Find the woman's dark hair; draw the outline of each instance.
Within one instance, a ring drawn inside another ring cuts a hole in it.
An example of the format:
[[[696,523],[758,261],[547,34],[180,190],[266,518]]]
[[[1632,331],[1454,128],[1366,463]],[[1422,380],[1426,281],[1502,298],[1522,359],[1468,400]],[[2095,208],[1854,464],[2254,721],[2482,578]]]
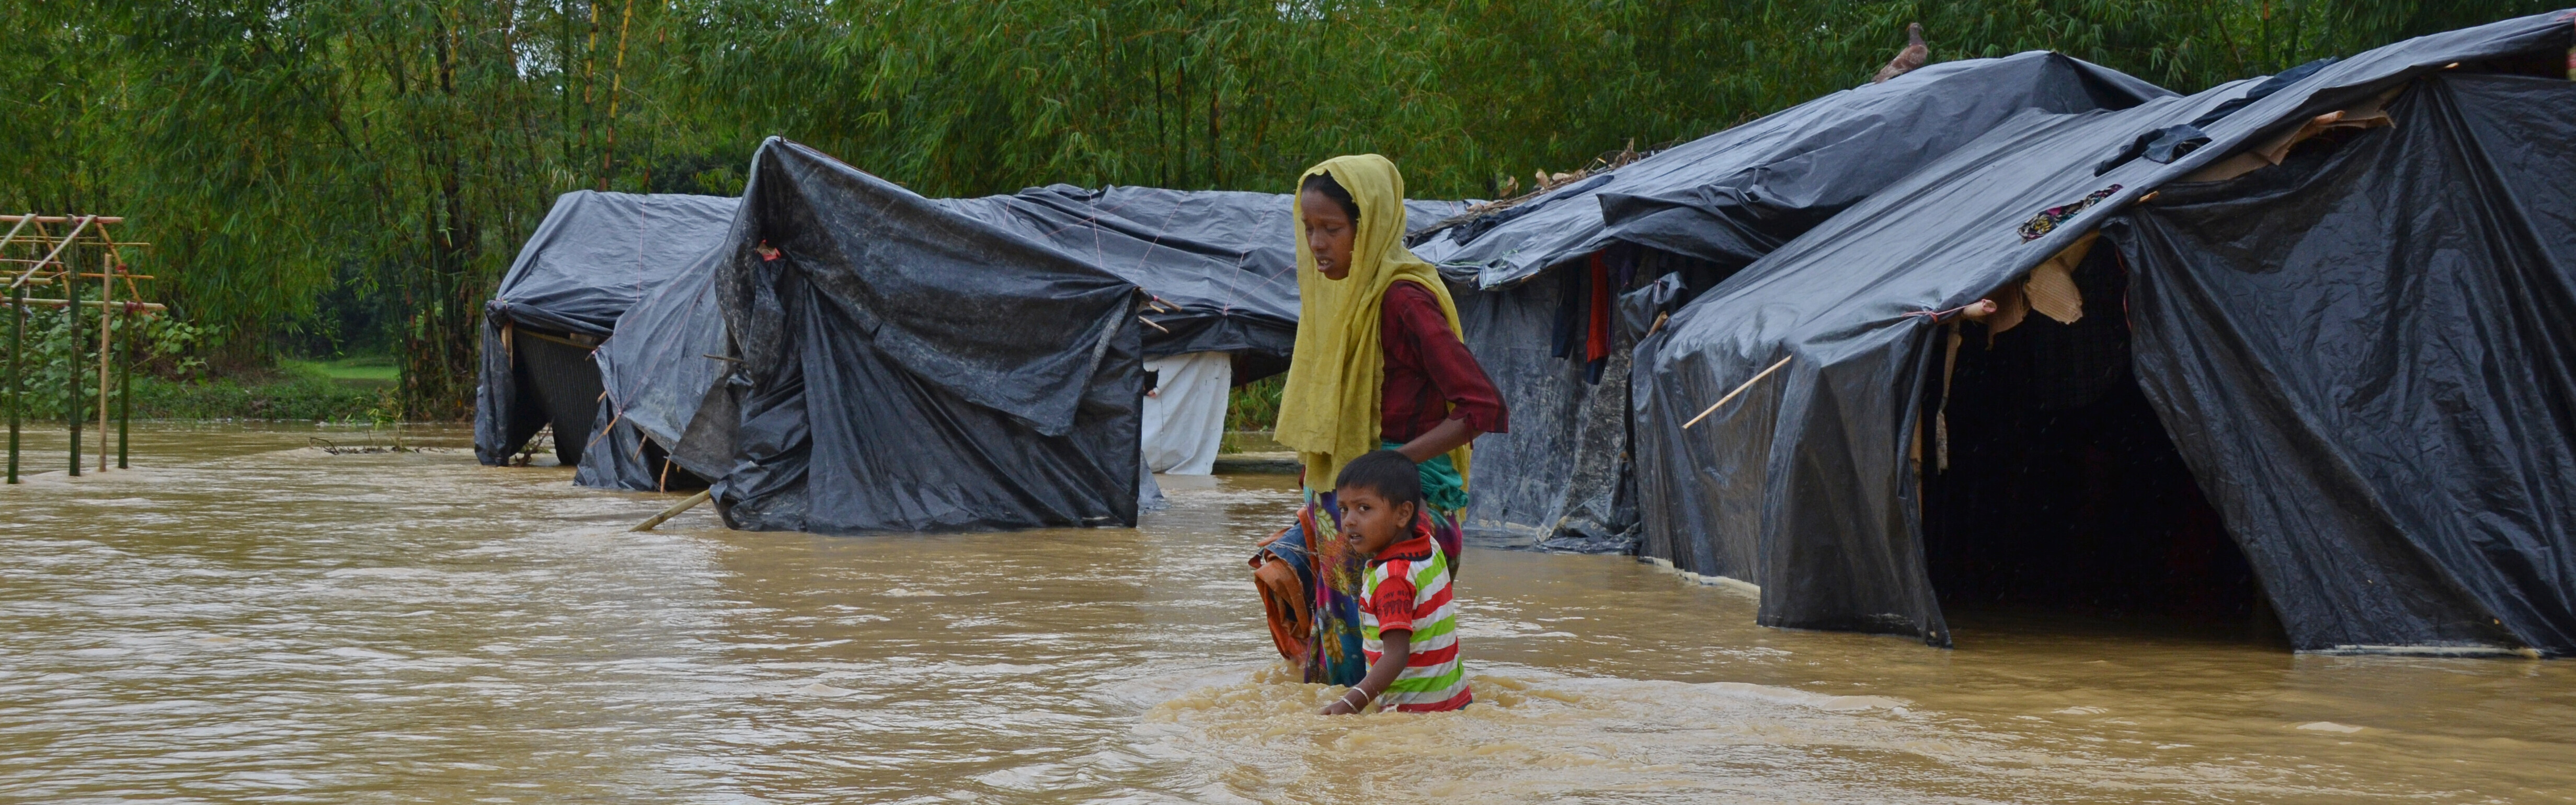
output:
[[[1423,498],[1418,468],[1414,462],[1396,450],[1382,449],[1365,454],[1344,465],[1336,478],[1335,489],[1358,488],[1373,490],[1393,506],[1409,502],[1420,508]]]
[[[1301,193],[1309,192],[1318,193],[1337,203],[1355,224],[1360,218],[1360,210],[1353,196],[1336,180],[1327,171],[1307,176],[1303,181],[1300,189]]]

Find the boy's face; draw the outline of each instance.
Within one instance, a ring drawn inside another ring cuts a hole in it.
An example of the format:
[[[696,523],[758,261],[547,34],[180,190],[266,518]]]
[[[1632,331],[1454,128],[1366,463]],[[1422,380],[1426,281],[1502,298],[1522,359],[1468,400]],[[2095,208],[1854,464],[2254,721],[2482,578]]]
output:
[[[1362,556],[1373,556],[1400,539],[1410,530],[1418,509],[1415,503],[1389,504],[1386,498],[1375,489],[1358,486],[1345,486],[1337,490],[1336,499],[1341,510],[1341,530],[1345,540]]]

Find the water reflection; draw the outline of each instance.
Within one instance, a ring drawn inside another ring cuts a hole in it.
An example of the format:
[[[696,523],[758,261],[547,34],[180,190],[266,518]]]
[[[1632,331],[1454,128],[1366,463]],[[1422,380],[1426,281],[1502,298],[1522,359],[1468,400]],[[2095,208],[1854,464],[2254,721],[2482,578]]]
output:
[[[1997,614],[1962,616],[1956,652],[1889,638],[1754,628],[1752,600],[1622,559],[1474,551],[1460,579],[1462,641],[1481,703],[1462,714],[1311,717],[1329,692],[1281,676],[1241,564],[1244,546],[1290,509],[1285,478],[1166,479],[1173,506],[1138,529],[851,538],[724,531],[697,511],[652,534],[622,532],[668,499],[574,489],[567,469],[482,469],[467,452],[331,456],[301,447],[310,429],[157,426],[136,434],[137,470],[0,489],[0,614],[0,798],[265,800],[1100,801],[2317,801],[2377,798],[2552,800],[2570,797],[2576,678],[2559,662],[2294,656],[2250,639]],[[466,433],[443,429],[429,443],[461,449]],[[35,451],[59,450],[59,434],[32,433]]]

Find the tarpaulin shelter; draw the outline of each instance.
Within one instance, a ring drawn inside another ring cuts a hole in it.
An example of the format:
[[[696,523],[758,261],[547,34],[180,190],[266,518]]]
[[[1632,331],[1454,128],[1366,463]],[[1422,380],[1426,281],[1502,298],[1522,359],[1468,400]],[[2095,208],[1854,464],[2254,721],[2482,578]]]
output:
[[[841,533],[1134,524],[1139,503],[1138,431],[1143,384],[1140,310],[1146,298],[1135,283],[1055,248],[966,216],[795,143],[772,137],[756,152],[740,210],[711,281],[732,349],[718,356],[739,362],[731,467],[712,486],[721,514],[733,528]]]
[[[1452,282],[1468,344],[1504,393],[1513,413],[1513,431],[1480,438],[1466,528],[1490,541],[1566,550],[1625,551],[1634,543],[1637,518],[1629,467],[1628,358],[1637,335],[1653,327],[1655,318],[1816,224],[2027,109],[2064,113],[2125,108],[2172,93],[2109,69],[2050,52],[1932,64],[1887,82],[1844,90],[1568,183],[1516,205],[1415,235],[1413,251],[1439,265]],[[1625,328],[1615,323],[1613,298],[1668,278]]]
[[[1141,460],[1153,471],[1208,475],[1222,442],[1228,393],[1239,373],[1247,380],[1281,371],[1293,346],[1297,308],[1293,270],[1293,252],[1288,253],[1286,200],[1269,194],[1120,187],[1089,190],[1059,183],[1007,195],[938,201],[949,210],[1060,249],[1134,281],[1156,297],[1145,309],[1148,388],[1140,431]]]
[[[517,256],[486,308],[476,403],[475,449],[479,462],[502,465],[545,426],[555,424],[555,451],[565,464],[577,464],[590,441],[602,384],[588,353],[612,333],[617,321],[639,298],[670,281],[721,238],[737,204],[737,199],[688,195],[653,195],[576,191],[562,195]]]
[[[1058,183],[1006,195],[935,201],[949,210],[1057,248],[1135,282],[1154,297],[1146,309],[1145,353],[1153,387],[1146,402],[1143,447],[1148,465],[1157,472],[1208,474],[1220,445],[1229,388],[1284,371],[1294,343],[1298,306],[1290,196],[1238,191],[1192,191],[1116,186],[1093,190]],[[1454,202],[1408,201],[1408,220],[1425,223],[1448,217],[1463,206]]]
[[[1688,305],[1640,349],[1636,410],[1647,554],[1692,574],[1758,586],[1764,625],[1903,633],[1948,646],[1943,604],[1965,588],[2009,600],[2028,591],[1995,585],[2067,578],[2077,587],[2192,591],[2239,562],[2297,650],[2569,653],[2576,644],[2576,376],[2576,219],[2576,85],[2564,80],[2572,18],[2554,13],[2413,39],[2342,60],[2113,112],[2023,115],[1802,235]],[[2214,523],[2176,515],[2205,498]],[[1970,321],[1984,298],[1999,311]]]
[[[1290,197],[1284,194],[1115,187],[1093,190],[1053,184],[1012,194],[962,199],[931,199],[930,204],[1004,232],[1046,245],[1142,286],[1153,297],[1141,313],[1145,364],[1158,392],[1145,403],[1142,447],[1152,469],[1206,472],[1222,433],[1227,389],[1285,369],[1298,313]],[[619,327],[638,336],[612,340],[598,352],[618,422],[602,443],[622,446],[597,452],[577,480],[588,485],[647,490],[661,488],[666,478],[633,457],[668,446],[679,466],[707,478],[729,472],[734,460],[730,431],[715,424],[738,414],[722,381],[728,349],[725,325],[712,292],[719,259],[711,257],[635,307]],[[1456,202],[1408,201],[1409,218],[1425,223],[1447,217],[1464,206]]]

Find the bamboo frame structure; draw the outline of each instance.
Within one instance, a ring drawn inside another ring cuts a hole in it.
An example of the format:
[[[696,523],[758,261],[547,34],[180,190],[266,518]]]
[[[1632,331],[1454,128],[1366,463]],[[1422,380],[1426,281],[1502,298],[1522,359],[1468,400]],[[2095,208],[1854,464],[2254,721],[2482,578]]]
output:
[[[7,293],[9,347],[0,389],[7,401],[9,426],[6,484],[20,483],[22,421],[29,366],[26,341],[27,321],[40,309],[61,311],[71,347],[65,414],[69,432],[67,476],[78,477],[83,471],[82,430],[88,419],[86,405],[95,402],[98,434],[97,472],[109,469],[105,440],[112,417],[116,430],[116,468],[130,468],[131,374],[138,357],[136,326],[140,316],[165,314],[166,306],[143,301],[136,281],[156,278],[130,271],[123,250],[149,247],[150,243],[118,241],[108,227],[125,223],[123,216],[0,214],[0,282]],[[96,397],[84,401],[87,339],[81,328],[89,308],[97,309]],[[60,289],[60,298],[29,298],[29,288]],[[97,280],[96,299],[83,298],[88,280]],[[119,300],[119,284],[126,290]]]

